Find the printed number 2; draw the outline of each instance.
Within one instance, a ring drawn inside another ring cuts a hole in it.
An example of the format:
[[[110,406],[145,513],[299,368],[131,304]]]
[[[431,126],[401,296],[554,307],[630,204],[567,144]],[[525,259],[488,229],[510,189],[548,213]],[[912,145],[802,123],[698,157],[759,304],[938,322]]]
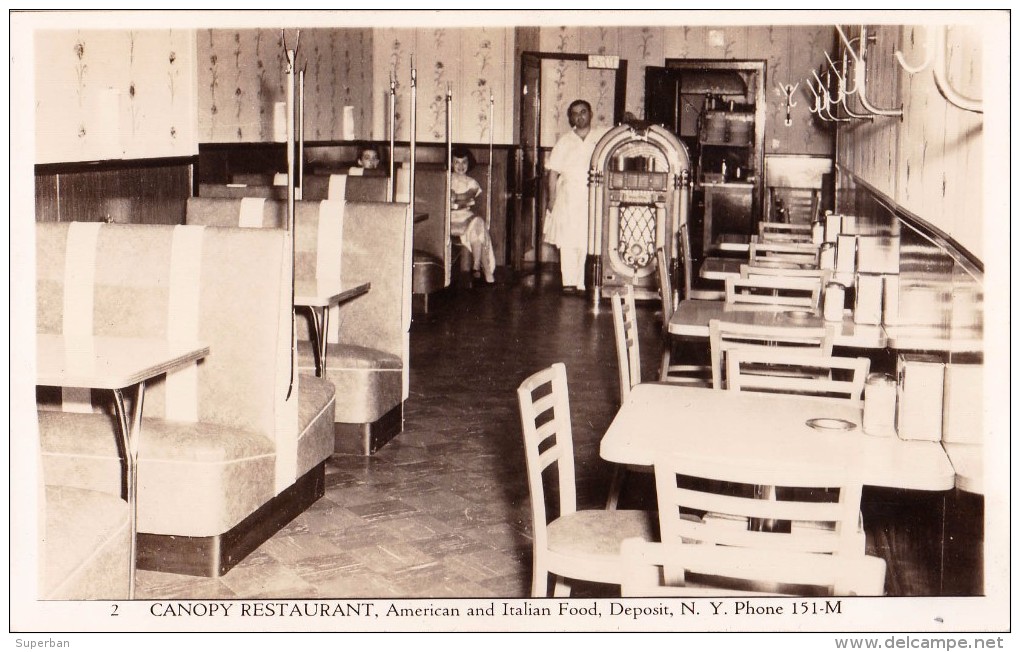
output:
[[[112,607],[112,611],[110,615],[111,616],[119,616],[118,612],[119,606],[118,604],[113,604]]]

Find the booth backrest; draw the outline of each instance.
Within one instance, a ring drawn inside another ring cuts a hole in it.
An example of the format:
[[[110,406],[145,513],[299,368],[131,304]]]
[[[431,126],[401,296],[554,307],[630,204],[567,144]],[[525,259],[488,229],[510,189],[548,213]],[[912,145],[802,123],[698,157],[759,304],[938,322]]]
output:
[[[247,197],[257,197],[287,200],[287,186],[261,185],[227,184],[201,183],[199,187],[199,196],[205,198],[230,198],[237,199]]]
[[[335,175],[306,175],[304,179],[304,188],[301,199],[314,201],[338,198],[331,196],[330,189],[343,189],[345,199],[352,201],[388,201],[389,179],[383,175],[371,175],[361,176],[337,174]],[[287,197],[286,185],[273,185],[274,175],[246,174],[234,175],[234,184],[200,184],[199,196],[205,198],[227,198],[260,197],[285,201]]]
[[[342,266],[343,286],[349,286],[371,281],[372,286],[369,294],[341,306],[339,320],[344,343],[374,348],[400,356],[404,363],[405,380],[409,361],[409,332],[411,320],[411,219],[405,203],[367,202],[348,202],[345,209]]]
[[[292,365],[289,241],[285,232],[277,229],[232,229],[192,226],[126,225],[74,222],[37,224],[37,332],[63,334],[66,338],[100,336],[176,338],[209,344],[210,354],[194,365],[147,382],[144,417],[212,423],[264,433],[279,449],[288,449],[283,439],[297,437],[297,391],[287,400]]]
[[[415,212],[428,212],[428,219],[414,225],[414,250],[425,251],[445,261],[447,245],[447,239],[444,227],[447,204],[449,200],[445,170],[439,169],[416,170],[415,179]],[[398,202],[407,202],[409,198],[408,188],[409,182],[409,170],[402,169],[397,171],[396,184],[396,198]]]
[[[297,281],[321,281],[340,288],[341,257],[337,254],[341,249],[345,201],[295,201],[295,217],[294,274]],[[235,199],[195,197],[188,199],[185,222],[190,225],[261,228],[284,228],[286,224],[286,202],[272,199],[254,198]]]

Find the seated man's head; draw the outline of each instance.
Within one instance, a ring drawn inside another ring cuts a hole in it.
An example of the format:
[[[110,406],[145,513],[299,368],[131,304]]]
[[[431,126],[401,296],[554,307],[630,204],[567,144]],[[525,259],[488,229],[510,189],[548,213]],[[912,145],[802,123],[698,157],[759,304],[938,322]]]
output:
[[[360,149],[357,162],[363,169],[376,169],[380,166],[381,158],[378,149],[373,146],[365,146]]]
[[[455,147],[452,151],[452,171],[458,174],[466,174],[473,165],[473,157],[469,149],[465,147]]]

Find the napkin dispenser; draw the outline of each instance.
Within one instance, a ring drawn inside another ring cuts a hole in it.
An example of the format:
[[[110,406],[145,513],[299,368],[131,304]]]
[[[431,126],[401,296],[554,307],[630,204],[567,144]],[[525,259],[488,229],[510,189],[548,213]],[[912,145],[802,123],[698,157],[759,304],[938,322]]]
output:
[[[945,366],[938,356],[927,354],[910,354],[900,354],[897,363],[897,396],[896,431],[900,439],[909,440],[939,441],[942,437],[943,413],[943,394]]]
[[[952,362],[946,365],[944,394],[945,398],[945,410],[943,420],[943,442],[978,444],[983,441],[983,364],[964,364]]]

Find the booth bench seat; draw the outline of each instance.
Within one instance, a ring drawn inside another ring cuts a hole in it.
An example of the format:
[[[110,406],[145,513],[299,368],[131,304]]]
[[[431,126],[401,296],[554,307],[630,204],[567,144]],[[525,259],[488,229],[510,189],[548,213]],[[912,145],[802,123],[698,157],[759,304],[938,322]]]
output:
[[[409,395],[409,338],[411,303],[411,217],[404,203],[303,200],[295,204],[296,278],[347,288],[370,282],[370,292],[331,310],[325,378],[334,385],[337,397],[335,412],[335,452],[370,455],[403,430],[403,404]],[[251,226],[273,228],[286,223],[286,204],[268,199],[260,204],[240,200],[193,198],[188,201],[187,220],[189,224],[237,224],[243,220]],[[315,372],[315,354],[306,327],[298,330],[298,357],[300,370],[308,374]]]
[[[183,226],[41,223],[37,225],[37,329],[41,333],[131,337],[180,337],[209,345],[207,357],[146,383],[137,469],[138,568],[208,576],[220,576],[324,493],[324,461],[332,454],[335,393],[330,383],[298,372],[292,345],[290,236],[282,230]],[[39,391],[39,425],[45,482],[117,496],[121,494],[120,452],[115,442],[116,422],[104,407],[109,393],[92,390],[92,411],[72,412],[62,390]]]
[[[129,568],[128,564],[130,544],[129,511],[127,502],[119,497],[119,486],[114,494],[60,485],[46,485],[43,490],[40,561],[41,568],[40,597],[45,600],[107,600],[126,599],[129,594]]]

